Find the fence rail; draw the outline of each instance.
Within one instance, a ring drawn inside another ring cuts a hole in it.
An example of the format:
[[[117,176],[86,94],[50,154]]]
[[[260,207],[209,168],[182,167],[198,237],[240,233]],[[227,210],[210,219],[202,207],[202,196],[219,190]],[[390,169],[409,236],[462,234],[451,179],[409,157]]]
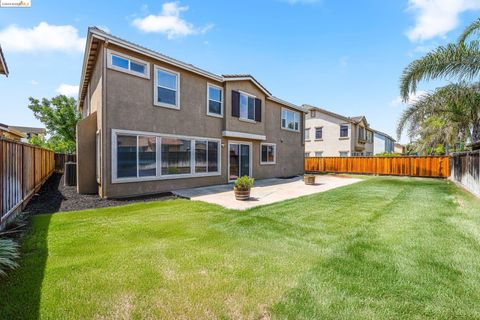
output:
[[[480,150],[472,151],[473,152],[457,153],[452,155],[451,164],[451,179],[459,183],[464,187],[475,195],[480,196]]]
[[[439,156],[417,157],[409,156],[407,157],[306,157],[304,164],[305,172],[330,173],[378,174],[379,175],[392,175],[422,177],[436,177],[447,178],[450,173],[449,156]]]
[[[0,228],[10,215],[20,209],[51,174],[55,169],[54,152],[49,150],[22,143],[0,138]]]

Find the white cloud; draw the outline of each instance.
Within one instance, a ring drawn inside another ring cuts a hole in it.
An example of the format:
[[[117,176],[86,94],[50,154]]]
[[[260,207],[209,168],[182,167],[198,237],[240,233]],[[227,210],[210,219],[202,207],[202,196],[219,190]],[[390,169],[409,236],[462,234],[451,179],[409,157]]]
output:
[[[31,79],[30,84],[35,86],[39,84],[38,81],[34,80],[32,80]]]
[[[172,39],[185,36],[205,33],[213,27],[212,23],[201,28],[195,27],[192,23],[188,22],[180,17],[181,12],[189,10],[189,6],[179,6],[179,2],[169,2],[163,4],[161,13],[158,15],[149,15],[143,18],[137,18],[133,20],[132,24],[139,29],[145,32],[153,32],[166,34],[168,39]]]
[[[74,27],[70,25],[50,25],[46,22],[42,22],[33,28],[21,28],[16,25],[11,25],[0,31],[0,42],[6,51],[28,52],[49,51],[62,51],[66,52],[83,51],[85,46],[85,38],[78,37],[78,30]]]
[[[77,97],[79,89],[79,86],[77,85],[61,84],[56,90],[57,93],[71,97]]]
[[[407,104],[416,102],[421,96],[427,93],[427,91],[419,90],[414,93],[409,95],[409,100],[408,98]],[[398,96],[398,97],[391,101],[389,105],[393,108],[397,108],[405,105],[405,104],[400,96]]]
[[[456,28],[459,23],[459,16],[462,12],[480,9],[480,0],[409,0],[409,6],[408,10],[417,12],[415,27],[408,30],[407,35],[411,41],[421,41],[431,39],[439,36],[443,37],[450,31]]]

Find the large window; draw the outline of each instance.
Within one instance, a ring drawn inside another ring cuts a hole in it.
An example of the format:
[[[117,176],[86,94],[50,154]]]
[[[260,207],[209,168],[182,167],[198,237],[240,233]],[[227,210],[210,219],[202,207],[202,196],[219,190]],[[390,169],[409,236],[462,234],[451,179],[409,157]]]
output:
[[[114,130],[113,135],[112,166],[113,170],[112,174],[113,182],[135,181],[178,178],[220,174],[220,140],[216,139],[181,137],[158,134],[137,134],[133,132],[122,130]]]
[[[255,97],[244,93],[240,91],[240,119],[249,120],[255,121]]]
[[[348,133],[349,129],[348,130],[348,125],[340,125],[340,137],[342,138],[344,138],[348,137]]]
[[[134,58],[127,55],[117,53],[113,51],[109,50],[108,53],[108,61],[107,66],[111,69],[113,69],[124,72],[134,75],[146,78],[150,78],[149,68],[149,64],[145,61]]]
[[[195,173],[216,172],[218,171],[218,143],[210,141],[202,140],[195,140]]]
[[[321,127],[317,127],[319,128],[315,128],[315,139],[317,140],[321,140],[323,137],[323,128]]]
[[[180,139],[174,138],[161,138],[161,152],[162,166],[161,171],[162,175],[185,174],[191,173],[191,140]]]
[[[305,135],[304,137],[305,141],[309,141],[310,139],[310,128],[306,128],[304,131],[304,135]]]
[[[366,136],[367,142],[372,143],[373,143],[373,132],[367,130],[366,132]]]
[[[261,143],[261,164],[275,164],[276,162],[276,144],[268,143]]]
[[[155,66],[155,84],[154,105],[160,106],[179,109],[180,108],[179,99],[179,73]]]
[[[281,122],[281,128],[294,131],[300,131],[300,113],[283,108],[282,107]]]
[[[208,84],[207,89],[207,114],[209,115],[222,117],[223,115],[223,89],[220,87],[210,84]]]

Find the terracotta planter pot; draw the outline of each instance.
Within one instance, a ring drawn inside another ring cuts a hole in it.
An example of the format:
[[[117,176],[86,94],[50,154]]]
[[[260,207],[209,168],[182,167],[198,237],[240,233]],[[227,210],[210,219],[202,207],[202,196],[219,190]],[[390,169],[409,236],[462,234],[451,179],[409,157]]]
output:
[[[315,183],[315,176],[311,175],[305,175],[304,177],[304,181],[306,185],[314,185]]]
[[[235,187],[234,190],[236,200],[244,201],[249,199],[250,197],[250,190],[242,191],[244,190],[237,190]]]

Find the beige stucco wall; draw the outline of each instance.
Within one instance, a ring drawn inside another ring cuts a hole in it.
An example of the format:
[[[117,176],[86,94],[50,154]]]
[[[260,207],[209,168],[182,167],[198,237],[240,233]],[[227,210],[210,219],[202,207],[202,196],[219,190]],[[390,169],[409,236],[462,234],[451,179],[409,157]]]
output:
[[[226,82],[225,87],[226,106],[225,111],[225,130],[230,131],[250,133],[254,134],[265,135],[265,114],[265,101],[266,95],[255,85],[251,81],[247,81],[232,81]],[[232,100],[231,96],[232,90],[241,91],[253,95],[262,101],[262,122],[250,122],[242,120],[236,117],[232,117],[232,106],[231,102]]]
[[[95,112],[78,122],[76,131],[77,137],[77,147],[76,151],[77,161],[77,192],[84,194],[90,194],[97,193],[96,169],[96,142],[97,120],[97,113]]]
[[[102,134],[102,183],[98,192],[104,197],[121,197],[166,192],[176,189],[225,183],[228,181],[228,141],[242,139],[222,137],[223,130],[266,135],[267,141],[277,145],[277,165],[260,165],[260,141],[249,140],[252,144],[252,174],[256,178],[297,175],[303,173],[303,158],[304,146],[302,142],[303,126],[300,132],[292,132],[280,129],[281,115],[281,105],[267,99],[264,93],[250,81],[235,81],[222,83],[109,44],[109,49],[146,61],[150,63],[150,80],[104,67],[104,59],[100,56],[101,62],[97,62],[96,70],[103,70],[103,74],[92,76],[92,88],[97,88],[98,92],[93,90],[91,95],[99,112],[98,127]],[[221,174],[216,176],[133,182],[112,183],[111,169],[112,165],[112,129],[127,130],[221,139]],[[154,106],[154,64],[179,73],[180,73],[180,110]],[[231,90],[245,91],[262,100],[262,121],[258,123],[243,122],[231,116]],[[224,117],[220,118],[207,115],[207,83],[224,87]],[[95,173],[94,166],[91,172]]]
[[[314,156],[316,151],[317,152],[323,151],[323,157],[338,157],[340,152],[349,152],[349,156],[351,155],[353,140],[351,139],[355,137],[355,126],[344,119],[338,118],[328,114],[317,111],[315,119],[307,116],[305,128],[310,128],[310,138],[305,140],[305,152]],[[349,126],[349,138],[340,138],[340,125],[344,124]],[[315,140],[315,128],[322,127],[322,134],[323,138],[320,140]]]

